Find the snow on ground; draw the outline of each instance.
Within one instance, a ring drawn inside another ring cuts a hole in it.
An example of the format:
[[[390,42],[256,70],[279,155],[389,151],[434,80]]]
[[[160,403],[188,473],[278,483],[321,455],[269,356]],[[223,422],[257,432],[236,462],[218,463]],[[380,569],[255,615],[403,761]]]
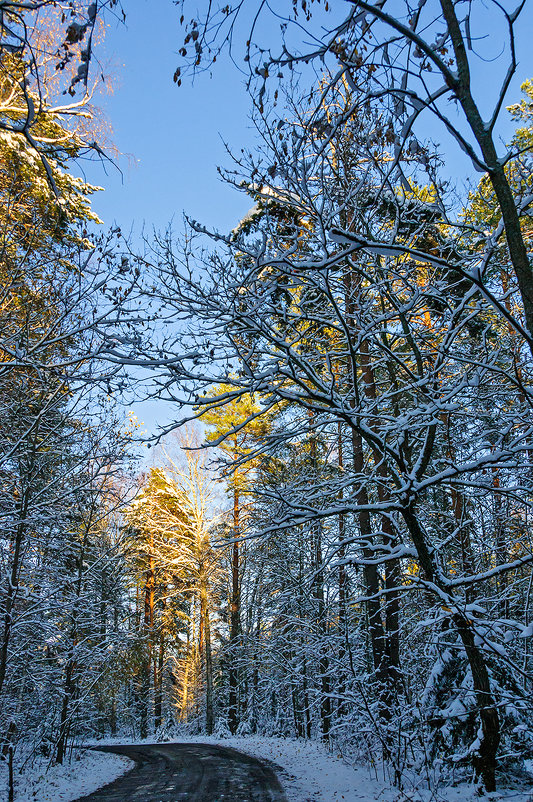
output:
[[[392,800],[395,794],[381,782],[372,777],[369,770],[364,767],[352,767],[343,762],[341,758],[328,752],[319,742],[277,738],[265,738],[256,736],[230,737],[222,739],[212,738],[189,738],[180,740],[215,743],[232,747],[248,754],[271,761],[284,770],[279,777],[289,802],[372,802],[376,800]]]
[[[185,742],[219,744],[276,763],[279,778],[289,802],[480,802],[475,787],[464,783],[451,787],[440,787],[436,792],[423,788],[423,778],[413,776],[408,787],[402,794],[381,775],[364,766],[350,766],[338,754],[333,754],[320,742],[282,738],[254,736],[232,736],[228,733],[220,736],[189,735],[178,737],[149,737],[144,743],[165,742]],[[88,760],[95,759],[101,769],[111,770],[113,756],[88,752],[79,761],[66,768],[70,772],[69,779],[62,784],[77,789],[68,795],[61,796],[54,787],[47,797],[42,791],[35,796],[16,797],[16,802],[66,802],[91,791],[126,771],[131,762],[125,768],[117,766],[114,774],[107,779],[100,776],[96,784],[87,785],[92,770],[87,770]],[[533,802],[532,788],[513,789],[509,788],[483,797],[491,802]],[[117,736],[94,744],[142,743],[141,739],[134,739]],[[115,761],[124,760],[116,756]]]
[[[232,747],[248,754],[271,761],[283,770],[278,775],[289,802],[480,802],[475,785],[462,783],[452,787],[441,787],[435,791],[428,791],[421,776],[406,777],[406,786],[403,793],[391,785],[379,771],[372,771],[369,767],[348,765],[340,755],[333,754],[320,742],[291,739],[253,736],[227,736],[221,737],[193,736],[169,739],[173,741],[186,741],[200,743],[214,743]],[[533,802],[532,788],[516,789],[507,789],[485,796],[492,802]]]
[[[280,778],[289,802],[369,802],[383,796],[383,786],[372,779],[366,768],[354,768],[345,764],[342,760],[331,754],[318,742],[275,738],[243,737],[225,738],[221,743],[258,757],[268,759],[281,767],[284,771]]]
[[[399,795],[372,776],[367,768],[348,766],[339,756],[333,755],[319,742],[275,737],[249,736],[232,736],[228,734],[222,737],[195,735],[179,737],[148,738],[145,743],[154,743],[158,741],[175,742],[205,743],[231,747],[250,755],[270,761],[283,770],[278,775],[289,802],[387,802],[393,802]],[[102,744],[125,744],[142,743],[137,739],[115,737],[94,743]]]
[[[20,775],[15,767],[15,802],[69,802],[90,793],[111,782],[134,766],[134,762],[125,757],[81,749],[74,750],[72,762],[47,768],[50,760],[45,758],[37,760]],[[0,761],[0,799],[8,800],[8,775],[6,761]]]

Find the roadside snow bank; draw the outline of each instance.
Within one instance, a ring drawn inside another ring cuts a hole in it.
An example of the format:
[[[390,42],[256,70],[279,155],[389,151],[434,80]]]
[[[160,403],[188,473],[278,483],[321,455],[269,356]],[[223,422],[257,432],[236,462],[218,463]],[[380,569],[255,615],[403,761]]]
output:
[[[184,741],[202,743],[211,743],[229,746],[251,755],[271,761],[283,770],[278,775],[289,802],[480,802],[475,785],[463,783],[456,786],[442,786],[432,792],[426,788],[422,777],[405,778],[408,785],[403,793],[392,787],[387,780],[364,766],[351,766],[344,762],[341,757],[331,753],[320,742],[253,736],[239,737],[229,735],[225,737],[192,736],[168,739],[177,742]],[[533,802],[533,795],[527,786],[520,788],[504,788],[483,798],[491,802]]]
[[[15,769],[15,802],[70,802],[91,793],[116,779],[134,766],[134,762],[122,756],[80,749],[74,750],[72,762],[47,768],[49,761],[44,758],[37,760],[21,774]],[[6,762],[2,761],[0,765],[0,800],[8,799],[8,772]]]
[[[284,770],[279,777],[289,802],[372,802],[376,800],[392,800],[396,795],[393,791],[371,777],[370,772],[364,767],[352,767],[344,763],[341,759],[330,753],[319,742],[250,736],[242,737],[237,736],[220,738],[214,737],[191,736],[172,740],[202,743],[212,743],[231,747],[251,755],[271,761]]]
[[[230,736],[229,731],[225,734],[212,736],[192,735],[177,736],[171,733],[148,737],[143,743],[206,743],[232,747],[247,754],[276,763],[278,776],[289,802],[480,802],[474,785],[463,783],[453,786],[441,786],[434,790],[428,790],[423,776],[414,775],[405,778],[406,788],[403,793],[392,787],[385,778],[365,767],[348,765],[339,755],[332,754],[321,742],[271,737],[251,736]],[[528,783],[520,788],[505,788],[482,798],[489,802],[533,802],[533,795]],[[141,740],[118,736],[99,741],[94,744],[142,744]],[[57,797],[58,802],[66,801],[68,797]],[[43,802],[49,802],[49,798],[43,797]]]

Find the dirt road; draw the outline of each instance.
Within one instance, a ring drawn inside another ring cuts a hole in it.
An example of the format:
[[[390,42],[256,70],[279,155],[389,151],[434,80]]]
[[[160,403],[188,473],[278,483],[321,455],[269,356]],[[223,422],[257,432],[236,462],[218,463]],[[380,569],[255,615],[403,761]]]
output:
[[[87,796],[80,798],[76,802],[287,802],[274,770],[269,764],[228,747],[203,744],[185,743],[181,744],[125,745],[97,747],[101,751],[108,751],[133,759],[137,765],[129,772],[103,788]]]

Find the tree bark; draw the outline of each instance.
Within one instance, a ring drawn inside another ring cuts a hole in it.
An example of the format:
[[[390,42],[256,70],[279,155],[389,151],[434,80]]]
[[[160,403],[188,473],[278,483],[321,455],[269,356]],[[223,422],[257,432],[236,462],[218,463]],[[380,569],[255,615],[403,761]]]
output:
[[[464,647],[472,674],[473,686],[478,704],[482,731],[479,745],[471,760],[477,777],[481,779],[486,790],[490,792],[496,790],[496,757],[501,735],[498,710],[493,696],[486,662],[482,652],[475,643],[475,639],[471,624],[466,617],[457,612],[452,617]],[[418,522],[412,506],[403,509],[402,514],[418,554],[420,565],[427,579],[445,594],[447,589],[440,578],[439,573],[431,555],[424,533]]]
[[[237,648],[240,632],[240,558],[238,537],[240,524],[240,498],[236,474],[234,474],[233,503],[233,535],[234,541],[232,547],[231,572],[230,621],[229,643],[230,649],[229,686],[229,696],[228,725],[231,733],[235,735],[239,722],[238,699],[238,690],[239,672],[236,664],[237,656]]]
[[[74,685],[73,678],[75,667],[75,663],[73,659],[69,658],[66,668],[65,675],[65,681],[63,691],[63,699],[60,716],[59,737],[57,743],[56,759],[57,763],[62,764],[65,756],[69,729],[69,722],[68,718],[69,704],[74,692]]]
[[[155,691],[154,710],[154,724],[156,729],[160,727],[162,723],[163,691],[163,673],[164,665],[165,641],[163,633],[161,633],[159,647],[157,673],[157,683]]]
[[[5,604],[4,623],[0,653],[0,694],[2,691],[7,672],[8,654],[13,622],[13,611],[18,584],[19,571],[21,566],[22,552],[22,547],[26,530],[26,521],[28,512],[30,496],[29,489],[26,489],[20,501],[19,516],[19,522],[16,529],[13,558]]]
[[[206,730],[207,734],[212,734],[214,727],[213,683],[213,673],[211,641],[209,608],[208,585],[207,578],[202,567],[200,573],[200,620],[199,637],[202,641],[201,646],[204,658],[206,699]]]
[[[494,190],[502,216],[510,258],[517,281],[524,308],[526,324],[530,337],[528,344],[533,354],[533,276],[523,236],[516,202],[503,165],[498,156],[494,143],[492,130],[485,124],[471,93],[470,70],[467,52],[453,0],[439,0],[450,34],[457,66],[457,72],[453,74],[453,80],[447,79],[448,86],[454,93],[462,107],[469,125],[480,148],[490,181]]]
[[[345,667],[347,652],[346,646],[348,621],[347,616],[348,578],[345,565],[342,563],[346,555],[346,514],[342,511],[339,515],[339,548],[338,555],[339,559],[338,578],[338,631],[339,635],[338,658],[339,670],[338,668],[337,687],[338,693],[337,714],[342,718],[346,713],[346,703],[343,697],[346,691],[347,679],[347,673]],[[338,439],[338,466],[342,473],[344,467],[344,457],[342,433],[342,425],[339,420],[337,429]]]

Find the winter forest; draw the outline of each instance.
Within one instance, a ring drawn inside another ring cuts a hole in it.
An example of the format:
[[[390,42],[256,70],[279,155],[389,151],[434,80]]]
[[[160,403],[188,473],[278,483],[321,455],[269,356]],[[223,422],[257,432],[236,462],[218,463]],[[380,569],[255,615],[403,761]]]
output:
[[[322,0],[199,2],[164,0],[141,6],[151,16],[166,2],[176,15],[174,103],[187,84],[231,65],[246,88],[254,147],[231,141],[217,177],[247,198],[248,213],[226,231],[186,216],[167,228],[130,235],[93,211],[94,186],[84,175],[86,159],[103,160],[111,172],[121,159],[98,97],[106,78],[99,53],[110,26],[128,25],[128,0],[0,0],[0,776],[8,800],[67,799],[19,790],[25,773],[74,766],[79,746],[112,739],[157,742],[187,737],[319,744],[346,764],[370,769],[395,800],[444,799],[453,787],[528,797],[533,786],[533,79],[531,0]],[[163,423],[148,432],[129,408],[144,403],[164,405]]]

